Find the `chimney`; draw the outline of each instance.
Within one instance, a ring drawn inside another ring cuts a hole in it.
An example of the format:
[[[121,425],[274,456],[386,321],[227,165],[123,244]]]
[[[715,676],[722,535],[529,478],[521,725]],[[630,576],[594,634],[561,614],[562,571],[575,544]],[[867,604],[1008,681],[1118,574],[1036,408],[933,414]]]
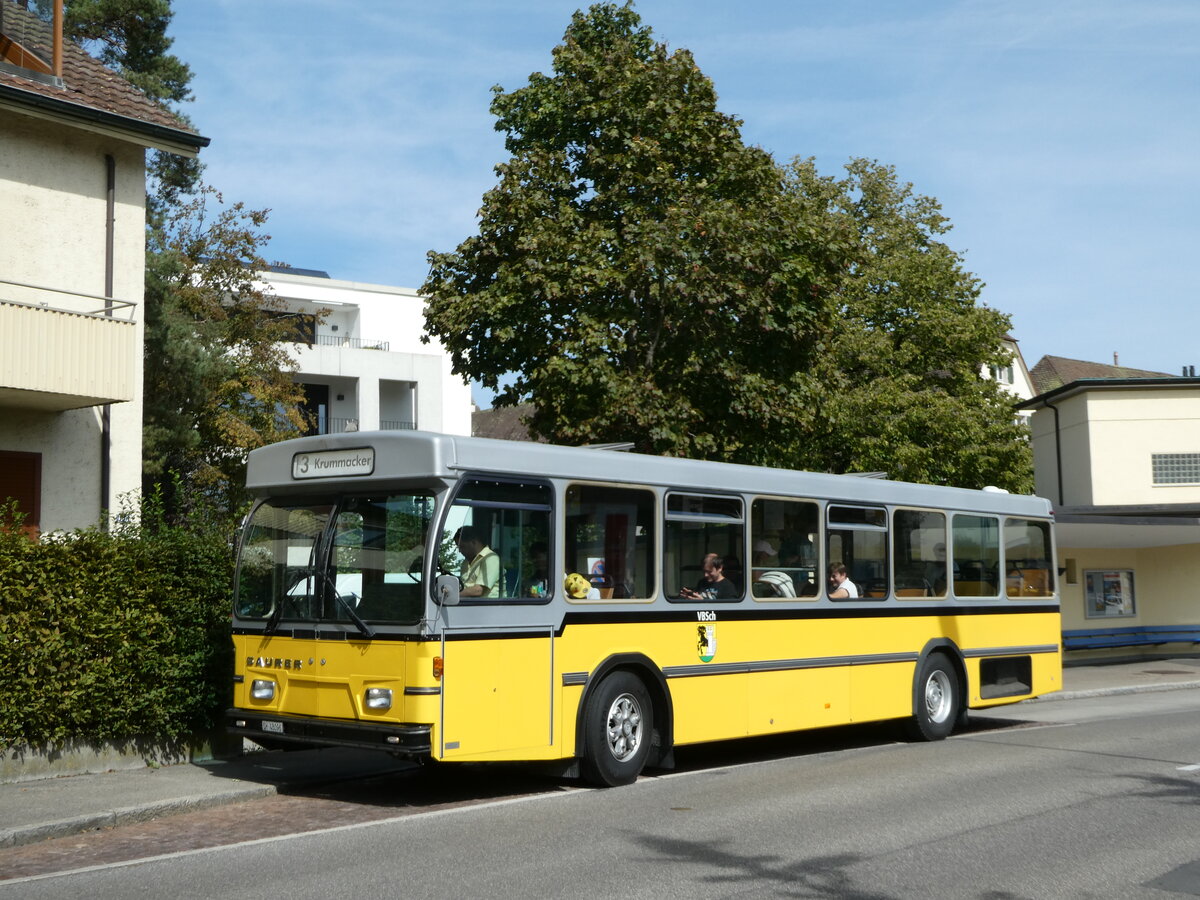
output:
[[[64,15],[63,0],[54,0],[53,19],[53,75],[61,80],[63,74],[63,35]]]
[[[1119,366],[1118,356],[1118,352],[1114,350],[1113,355],[1113,367]]]

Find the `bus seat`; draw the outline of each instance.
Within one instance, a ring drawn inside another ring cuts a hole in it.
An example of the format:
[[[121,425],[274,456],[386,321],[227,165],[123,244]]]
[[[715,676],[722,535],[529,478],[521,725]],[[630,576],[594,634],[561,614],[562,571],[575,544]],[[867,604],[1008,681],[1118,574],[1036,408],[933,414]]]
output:
[[[767,597],[793,597],[797,596],[793,579],[786,573],[772,570],[761,573],[756,579],[752,587],[752,595],[760,598]]]

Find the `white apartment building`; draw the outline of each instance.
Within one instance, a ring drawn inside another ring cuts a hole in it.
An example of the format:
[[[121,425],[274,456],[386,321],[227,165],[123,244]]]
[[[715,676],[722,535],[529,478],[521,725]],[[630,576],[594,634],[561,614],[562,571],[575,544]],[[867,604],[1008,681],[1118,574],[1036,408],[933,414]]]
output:
[[[124,497],[140,491],[142,456],[143,285],[145,262],[145,152],[149,147],[191,157],[209,142],[67,40],[48,22],[11,0],[0,0],[0,504],[13,497],[31,534],[96,526],[105,510],[117,512]]]
[[[294,379],[305,386],[306,405],[315,418],[317,434],[359,430],[417,429],[459,435],[471,434],[472,403],[469,383],[451,372],[450,357],[435,339],[423,344],[425,300],[411,289],[338,280],[311,270],[274,268],[261,276],[264,284],[296,318],[298,337],[294,352],[299,368]],[[317,312],[326,311],[320,324],[315,322]]]

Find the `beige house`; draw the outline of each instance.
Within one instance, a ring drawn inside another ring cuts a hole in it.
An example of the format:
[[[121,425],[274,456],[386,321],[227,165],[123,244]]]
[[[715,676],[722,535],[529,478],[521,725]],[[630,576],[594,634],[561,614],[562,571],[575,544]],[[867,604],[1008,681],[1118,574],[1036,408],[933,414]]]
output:
[[[1036,491],[1054,503],[1065,641],[1068,650],[1096,655],[1193,651],[1200,634],[1200,379],[1050,357],[1039,362],[1032,372],[1038,395],[1020,406],[1030,410]]]
[[[44,532],[96,525],[103,510],[118,510],[122,497],[140,489],[141,464],[145,158],[147,147],[192,157],[209,142],[68,41],[55,37],[62,31],[10,0],[0,0],[0,257],[0,501],[15,497],[30,529]]]

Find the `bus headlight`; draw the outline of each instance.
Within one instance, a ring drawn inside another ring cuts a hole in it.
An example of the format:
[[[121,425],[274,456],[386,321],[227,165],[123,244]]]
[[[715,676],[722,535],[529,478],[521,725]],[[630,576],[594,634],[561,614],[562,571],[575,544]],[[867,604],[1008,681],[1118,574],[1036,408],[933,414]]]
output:
[[[387,710],[391,708],[392,702],[392,690],[387,688],[368,688],[365,696],[367,708],[378,710]]]
[[[260,679],[256,679],[252,681],[251,692],[251,697],[257,700],[274,700],[276,691],[276,683],[272,680]]]

